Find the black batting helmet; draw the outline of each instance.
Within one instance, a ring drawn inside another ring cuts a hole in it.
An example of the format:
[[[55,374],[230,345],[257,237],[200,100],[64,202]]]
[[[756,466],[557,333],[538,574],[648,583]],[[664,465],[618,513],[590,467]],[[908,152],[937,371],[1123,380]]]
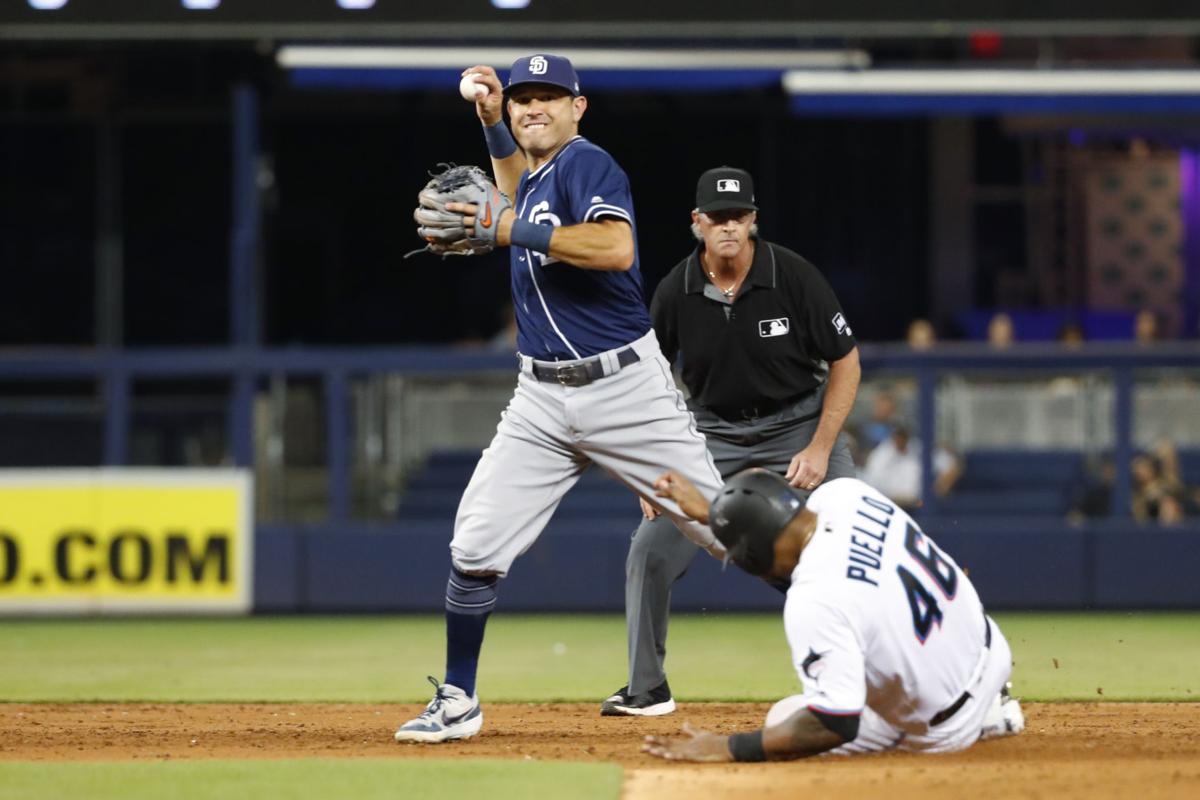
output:
[[[774,544],[785,528],[804,508],[804,503],[784,478],[766,469],[753,468],[739,472],[726,483],[710,506],[710,525],[716,538],[725,546],[732,561],[747,572],[761,576],[769,572],[774,562]]]

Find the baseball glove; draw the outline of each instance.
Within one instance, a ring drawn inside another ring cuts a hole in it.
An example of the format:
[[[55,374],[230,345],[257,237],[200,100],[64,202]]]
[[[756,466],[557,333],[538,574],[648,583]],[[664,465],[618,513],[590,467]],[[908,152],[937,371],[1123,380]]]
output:
[[[505,209],[511,208],[511,203],[479,167],[441,163],[441,172],[431,173],[432,178],[419,194],[419,205],[415,210],[413,216],[418,225],[417,234],[428,243],[424,248],[413,253],[427,251],[441,256],[486,254],[496,247],[496,233],[501,215]],[[446,210],[447,203],[473,203],[477,208],[473,226],[467,229],[464,213]]]

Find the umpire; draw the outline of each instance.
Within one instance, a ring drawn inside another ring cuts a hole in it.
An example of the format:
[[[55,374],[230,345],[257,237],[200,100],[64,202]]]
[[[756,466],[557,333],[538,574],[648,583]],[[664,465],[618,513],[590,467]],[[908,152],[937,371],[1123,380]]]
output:
[[[691,223],[699,246],[661,281],[651,303],[651,318],[665,357],[672,363],[680,355],[682,378],[690,393],[689,407],[724,478],[750,467],[764,467],[780,473],[805,496],[827,478],[854,477],[854,465],[841,428],[854,402],[861,374],[856,342],[830,285],[812,264],[788,249],[758,238],[752,176],[743,170],[723,166],[706,172],[699,179]],[[603,702],[600,713],[607,716],[653,716],[671,713],[676,708],[664,670],[671,585],[685,573],[699,549],[643,499],[644,518],[632,541],[627,562],[626,607],[629,660],[629,683]]]

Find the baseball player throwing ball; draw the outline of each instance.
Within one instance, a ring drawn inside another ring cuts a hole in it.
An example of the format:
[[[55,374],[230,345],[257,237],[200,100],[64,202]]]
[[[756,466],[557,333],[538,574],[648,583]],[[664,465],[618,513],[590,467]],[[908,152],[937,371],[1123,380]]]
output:
[[[434,183],[422,193],[416,217],[432,251],[450,253],[470,238],[510,247],[512,296],[518,327],[520,370],[517,388],[460,501],[451,548],[451,568],[446,593],[446,675],[424,712],[398,729],[397,741],[438,742],[475,736],[483,722],[476,686],[476,671],[487,618],[496,603],[498,583],[515,559],[534,543],[566,492],[593,462],[661,509],[687,537],[718,557],[725,553],[707,526],[689,519],[670,498],[655,498],[653,482],[670,464],[691,464],[686,478],[712,497],[722,482],[660,350],[643,299],[633,204],[627,178],[608,153],[577,134],[587,103],[569,59],[539,53],[517,60],[503,89],[492,67],[476,66],[464,71],[489,90],[474,102],[490,152],[497,185],[466,174]],[[502,98],[506,98],[513,132],[502,121]]]
[[[804,692],[774,704],[762,729],[726,736],[684,728],[681,738],[647,736],[644,751],[666,759],[705,762],[787,760],[828,752],[848,754],[893,750],[943,752],[965,749],[980,739],[1019,733],[1025,726],[1019,703],[1007,693],[1012,655],[1006,639],[986,613],[967,575],[893,502],[863,482],[850,478],[835,479],[815,489],[805,505],[782,477],[757,467],[733,476],[709,507],[704,494],[676,472],[661,476],[656,487],[698,522],[709,523],[733,561],[749,573],[774,581],[790,581],[784,612],[785,630]]]

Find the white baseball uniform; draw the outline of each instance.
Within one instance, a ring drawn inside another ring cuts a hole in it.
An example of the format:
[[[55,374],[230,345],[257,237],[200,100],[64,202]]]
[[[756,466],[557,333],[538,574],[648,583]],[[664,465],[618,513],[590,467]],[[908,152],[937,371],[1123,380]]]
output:
[[[779,702],[771,714],[776,720],[802,706],[832,715],[861,715],[857,739],[832,752],[851,753],[887,750],[952,751],[968,747],[979,738],[985,714],[1011,675],[1011,651],[999,628],[986,615],[975,589],[964,572],[922,532],[911,517],[868,484],[845,477],[822,485],[811,495],[806,506],[817,514],[817,528],[794,571],[784,610],[785,630],[805,693]]]

